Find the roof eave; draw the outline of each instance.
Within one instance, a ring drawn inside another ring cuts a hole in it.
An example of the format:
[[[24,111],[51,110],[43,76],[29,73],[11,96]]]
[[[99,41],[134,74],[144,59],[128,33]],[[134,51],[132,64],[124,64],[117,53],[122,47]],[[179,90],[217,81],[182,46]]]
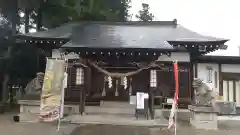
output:
[[[169,40],[166,42],[173,43],[184,43],[195,44],[199,44],[197,43],[202,44],[208,44],[215,43],[224,44],[228,41],[230,40],[226,39],[221,39],[219,40],[207,40],[203,41],[199,40],[185,40],[187,41],[181,40]]]
[[[19,34],[15,36],[15,38],[19,38],[27,40],[51,40],[55,41],[53,40],[59,41],[60,40],[69,41],[70,40],[70,36],[66,37],[35,37],[27,35],[23,35]]]

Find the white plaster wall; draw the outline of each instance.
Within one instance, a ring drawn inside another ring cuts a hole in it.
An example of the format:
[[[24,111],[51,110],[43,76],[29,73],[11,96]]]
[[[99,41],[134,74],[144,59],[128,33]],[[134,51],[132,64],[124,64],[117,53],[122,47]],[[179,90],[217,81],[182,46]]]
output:
[[[169,57],[165,55],[159,57],[157,61],[175,61],[176,60],[180,62],[189,62],[190,60],[190,56],[188,52],[172,52],[170,57]]]
[[[52,58],[60,58],[61,56],[60,55],[60,51],[57,49],[53,49],[52,52]],[[78,58],[80,57],[76,54],[74,53],[70,53],[66,55],[65,54],[65,58],[70,59]]]
[[[207,81],[208,72],[207,71],[207,67],[211,67],[213,69],[212,76],[212,83],[213,89],[214,91],[219,93],[219,71],[218,64],[204,63],[198,63],[197,66],[197,72],[198,78],[203,79],[201,80]],[[215,70],[217,73],[217,81],[215,81]],[[215,82],[217,82],[217,87],[215,87]]]
[[[240,64],[224,64],[220,65],[222,66],[222,72],[236,73],[240,73]]]

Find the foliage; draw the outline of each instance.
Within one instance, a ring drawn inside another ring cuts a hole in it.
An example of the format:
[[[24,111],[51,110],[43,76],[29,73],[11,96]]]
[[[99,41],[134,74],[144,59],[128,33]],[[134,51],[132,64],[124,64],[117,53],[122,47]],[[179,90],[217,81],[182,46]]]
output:
[[[129,3],[132,1],[128,0],[18,0],[18,12],[24,12],[27,8],[30,13],[30,17],[35,25],[38,21],[39,17],[41,17],[43,27],[48,28],[56,27],[64,23],[71,21],[78,21],[82,20],[93,21],[125,21],[129,18],[129,14],[128,9],[130,8]],[[15,13],[13,11],[14,5],[17,0],[0,0],[0,11],[3,16],[9,20],[13,18]],[[24,25],[24,23],[18,14],[17,24]]]
[[[42,26],[48,28],[56,27],[64,23],[71,21],[79,21],[83,20],[88,21],[126,21],[129,16],[128,9],[130,8],[129,4],[131,0],[81,0],[83,1],[77,0],[49,0],[43,3],[42,4]],[[39,12],[38,8],[34,8],[31,17],[34,20],[35,24],[37,20],[39,16],[38,17]]]
[[[36,66],[38,52],[36,47],[28,44],[23,44],[13,45],[15,44],[12,36],[11,28],[7,27],[0,26],[0,70],[5,72],[9,74],[11,78],[20,78],[26,76],[31,76],[35,74],[36,72],[37,67]],[[10,53],[8,57],[7,55],[8,52],[7,52],[9,48],[11,48],[11,52]],[[26,65],[27,65],[32,68],[27,68]],[[30,52],[32,53],[27,53]]]
[[[154,17],[154,16],[151,12],[150,14],[150,10],[149,12],[150,8],[148,4],[142,4],[142,9],[138,12],[140,13],[136,15],[136,19],[137,17],[139,21],[153,21]]]

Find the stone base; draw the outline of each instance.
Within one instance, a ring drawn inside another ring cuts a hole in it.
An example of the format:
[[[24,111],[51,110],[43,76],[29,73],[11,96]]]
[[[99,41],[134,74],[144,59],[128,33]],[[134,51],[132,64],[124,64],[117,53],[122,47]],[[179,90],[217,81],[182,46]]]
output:
[[[22,122],[37,122],[39,121],[38,116],[40,108],[40,101],[38,100],[19,100],[18,104],[20,105],[19,121]],[[64,105],[64,115],[72,115],[79,114],[79,106],[77,105]]]
[[[218,119],[217,114],[214,110],[213,107],[209,107],[195,106],[190,105],[189,107],[188,107],[191,113],[190,124],[196,128],[199,129],[214,130],[218,129]]]

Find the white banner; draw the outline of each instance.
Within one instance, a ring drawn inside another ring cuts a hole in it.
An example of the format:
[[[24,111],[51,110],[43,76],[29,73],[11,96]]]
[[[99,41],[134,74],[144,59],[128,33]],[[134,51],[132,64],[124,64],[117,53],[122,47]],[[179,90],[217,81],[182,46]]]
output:
[[[60,115],[63,115],[63,106],[62,108],[64,101],[63,103],[64,97],[64,87],[63,85],[65,69],[65,60],[51,59],[47,59],[47,61],[44,79],[43,85],[41,98],[40,111],[39,116],[40,120],[49,122],[52,121],[58,120],[60,117]]]

